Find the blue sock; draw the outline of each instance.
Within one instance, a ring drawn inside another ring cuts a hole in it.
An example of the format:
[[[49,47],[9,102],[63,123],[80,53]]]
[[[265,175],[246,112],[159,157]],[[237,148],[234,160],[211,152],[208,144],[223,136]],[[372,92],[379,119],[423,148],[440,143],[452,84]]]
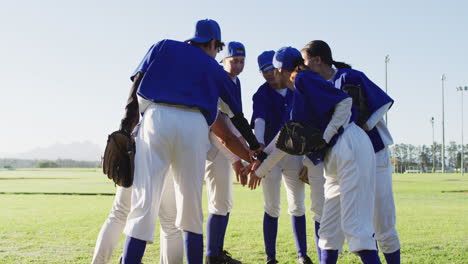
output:
[[[384,253],[384,256],[386,260],[387,264],[400,264],[400,249],[398,249],[398,250],[392,253]]]
[[[305,257],[307,254],[307,247],[306,226],[306,219],[305,215],[301,215],[303,216],[292,216],[292,223],[293,231],[295,239],[297,252],[299,257]]]
[[[378,252],[375,250],[362,250],[358,252],[359,257],[360,255],[361,261],[365,264],[381,264],[380,257],[379,259]]]
[[[122,255],[123,264],[140,264],[144,254],[146,245],[146,241],[141,240],[131,237],[127,237],[124,245],[123,256]]]
[[[315,237],[317,253],[319,261],[320,264],[321,258],[321,250],[319,246],[319,235],[320,223],[316,221],[315,222]]]
[[[338,255],[338,250],[321,250],[320,264],[335,264],[337,263]]]
[[[219,249],[223,251],[224,245],[225,236],[229,219],[230,213],[226,213],[228,214],[225,216],[221,216],[223,217],[222,228],[222,232],[220,233],[219,240]]]
[[[276,217],[272,217],[265,212],[264,214],[263,225],[263,231],[265,247],[265,251],[267,255],[267,260],[276,259],[276,242],[278,227],[278,218]]]
[[[202,264],[203,260],[203,235],[194,233],[188,231],[184,231],[184,242],[186,251],[186,255],[187,263],[190,264]]]
[[[220,255],[219,254],[219,249],[220,235],[222,232],[222,228],[224,220],[224,216],[214,214],[210,214],[208,217],[207,224],[206,233],[207,231],[207,256],[211,256],[211,257]]]

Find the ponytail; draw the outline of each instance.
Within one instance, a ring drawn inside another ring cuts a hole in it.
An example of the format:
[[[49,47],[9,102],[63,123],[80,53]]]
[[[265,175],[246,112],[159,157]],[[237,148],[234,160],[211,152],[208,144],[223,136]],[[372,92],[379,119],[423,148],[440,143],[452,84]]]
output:
[[[293,64],[293,72],[297,72],[296,73],[304,71],[310,71],[310,68],[304,64],[304,59],[301,57],[297,57]]]
[[[306,44],[306,45],[302,50],[302,52],[304,52],[310,57],[314,57],[319,56],[323,62],[324,63],[330,66],[334,65],[335,67],[339,69],[344,68],[351,68],[351,66],[343,62],[337,62],[333,60],[331,50],[329,46],[325,41],[319,40],[315,40]]]
[[[350,65],[343,62],[332,61],[332,63],[337,69],[341,69],[346,68],[351,69],[352,67]]]

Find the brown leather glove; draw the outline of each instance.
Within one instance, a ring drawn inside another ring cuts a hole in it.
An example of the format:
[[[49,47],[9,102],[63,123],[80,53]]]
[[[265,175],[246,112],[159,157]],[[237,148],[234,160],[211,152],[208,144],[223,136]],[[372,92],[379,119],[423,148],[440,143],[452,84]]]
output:
[[[118,130],[109,135],[102,162],[104,175],[105,173],[108,177],[108,178],[113,180],[116,185],[127,188],[132,186],[134,177],[134,166],[135,144],[133,138],[125,131]]]

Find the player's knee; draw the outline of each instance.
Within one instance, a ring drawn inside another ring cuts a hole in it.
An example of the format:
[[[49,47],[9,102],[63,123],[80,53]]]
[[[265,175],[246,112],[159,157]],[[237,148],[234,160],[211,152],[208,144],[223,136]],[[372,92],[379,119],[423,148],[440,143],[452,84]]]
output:
[[[278,218],[280,215],[280,208],[278,207],[265,206],[264,209],[266,213],[272,217]]]
[[[129,213],[129,211],[125,210],[113,210],[110,214],[108,220],[114,222],[121,223],[125,224],[127,220],[127,217]]]
[[[293,216],[302,216],[304,215],[306,210],[304,205],[299,205],[301,206],[295,206],[291,208],[289,208],[289,214]]]

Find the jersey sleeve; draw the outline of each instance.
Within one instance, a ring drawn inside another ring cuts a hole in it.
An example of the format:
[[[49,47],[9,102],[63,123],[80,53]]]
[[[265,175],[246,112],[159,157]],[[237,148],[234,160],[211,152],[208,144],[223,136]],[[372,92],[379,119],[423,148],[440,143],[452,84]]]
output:
[[[237,114],[242,113],[241,103],[238,99],[233,92],[237,89],[235,83],[231,80],[226,72],[220,67],[220,71],[223,71],[218,73],[220,76],[219,95],[220,98],[224,104],[224,110],[231,117]]]
[[[146,73],[146,72],[154,59],[155,56],[157,51],[161,48],[163,41],[161,41],[157,43],[152,45],[138,66],[130,77],[131,81],[132,79],[132,82],[135,76],[138,72]]]
[[[366,99],[366,104],[370,112],[373,113],[386,104],[390,103],[389,110],[393,104],[394,100],[389,96],[378,86],[373,82],[362,72],[358,72],[358,76],[361,86],[364,90],[364,92]]]
[[[266,97],[264,93],[262,93],[260,89],[254,95],[252,98],[253,104],[253,111],[251,121],[251,127],[255,129],[255,121],[259,118],[265,120],[266,120],[267,113],[266,106]]]

